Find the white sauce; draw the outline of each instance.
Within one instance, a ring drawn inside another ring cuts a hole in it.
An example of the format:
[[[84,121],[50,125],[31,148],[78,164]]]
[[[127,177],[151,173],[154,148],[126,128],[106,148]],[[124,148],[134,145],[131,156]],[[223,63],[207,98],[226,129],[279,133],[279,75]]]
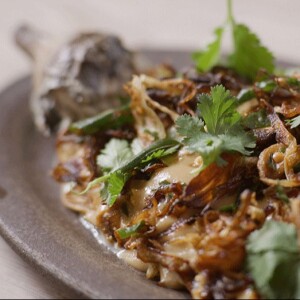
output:
[[[145,199],[153,193],[153,191],[157,190],[160,185],[162,181],[176,182],[180,182],[188,184],[195,175],[192,172],[195,168],[197,166],[195,162],[200,155],[185,153],[178,156],[169,158],[167,162],[169,165],[166,167],[155,171],[151,179],[147,181],[143,180],[136,180],[132,182],[131,191],[131,201],[135,209],[139,211],[144,207],[145,203]]]

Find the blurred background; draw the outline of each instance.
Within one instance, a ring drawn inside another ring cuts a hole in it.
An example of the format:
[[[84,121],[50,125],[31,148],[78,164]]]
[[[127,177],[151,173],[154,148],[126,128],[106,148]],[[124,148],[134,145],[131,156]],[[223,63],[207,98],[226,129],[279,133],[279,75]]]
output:
[[[150,1],[142,0],[59,0],[0,0],[0,10],[2,14],[0,21],[0,31],[1,49],[0,64],[5,73],[1,75],[0,83],[6,83],[24,74],[29,72],[29,63],[20,51],[14,47],[13,32],[18,25],[24,23],[31,24],[42,30],[48,32],[59,39],[67,38],[77,31],[82,30],[100,30],[114,33],[122,37],[126,45],[134,50],[143,47],[159,48],[194,49],[203,47],[212,35],[213,28],[223,23],[226,18],[226,0],[154,0]],[[274,53],[276,57],[286,60],[300,61],[300,41],[299,36],[300,20],[299,16],[300,6],[300,0],[235,0],[234,5],[234,13],[236,20],[248,24],[253,31],[258,33],[262,40]],[[227,50],[229,45],[228,39],[224,45]]]
[[[85,30],[97,30],[113,33],[120,36],[128,47],[135,50],[141,48],[177,49],[200,49],[205,46],[212,36],[213,29],[226,20],[226,0],[220,0],[105,0],[0,0],[0,55],[0,89],[8,84],[30,72],[30,65],[26,57],[14,45],[13,34],[18,25],[28,23],[50,34],[60,40],[71,36],[75,32]],[[277,59],[293,62],[296,66],[300,66],[300,38],[299,34],[300,22],[300,0],[235,0],[234,5],[234,16],[238,22],[246,23],[253,31],[257,33],[265,45],[271,49]],[[0,237],[0,298],[57,298],[70,296],[37,273],[17,256]],[[225,50],[231,46],[228,39],[224,45]]]

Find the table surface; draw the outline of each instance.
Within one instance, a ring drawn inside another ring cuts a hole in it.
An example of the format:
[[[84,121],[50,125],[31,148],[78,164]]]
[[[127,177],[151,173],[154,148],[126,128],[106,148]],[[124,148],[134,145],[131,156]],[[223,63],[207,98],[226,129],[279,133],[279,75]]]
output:
[[[8,84],[20,77],[30,72],[30,65],[23,55],[15,46],[13,42],[13,33],[16,27],[23,23],[31,24],[61,39],[67,38],[79,30],[100,30],[117,34],[122,37],[126,45],[133,50],[143,47],[167,49],[194,49],[203,47],[210,38],[214,27],[223,23],[226,18],[226,0],[155,0],[151,1],[141,0],[42,0],[0,0],[0,42],[0,85],[2,89]],[[300,40],[298,31],[300,27],[300,20],[299,16],[300,0],[240,0],[234,2],[234,9],[236,20],[245,23],[258,33],[262,40],[273,52],[278,59],[295,62],[299,67],[300,57]],[[35,298],[69,298],[73,296],[56,286],[48,279],[43,277],[35,270],[15,254],[0,236],[0,298]],[[230,48],[230,40],[229,35],[224,44],[225,50]]]

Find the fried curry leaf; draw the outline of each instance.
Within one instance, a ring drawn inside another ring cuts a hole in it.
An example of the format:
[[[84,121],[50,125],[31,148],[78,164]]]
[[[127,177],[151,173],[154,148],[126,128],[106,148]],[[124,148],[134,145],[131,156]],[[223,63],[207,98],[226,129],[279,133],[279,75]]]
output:
[[[261,229],[253,232],[249,237],[247,243],[247,260],[246,262],[247,268],[255,282],[256,286],[263,298],[274,299],[300,299],[300,255],[297,240],[297,236],[296,227],[292,224],[274,221],[267,221]]]
[[[133,121],[133,119],[129,105],[128,104],[116,109],[110,109],[103,112],[95,116],[82,120],[72,123],[69,128],[69,131],[76,134],[80,134],[87,135],[94,134],[101,130],[104,130],[114,128],[118,128],[126,124],[131,124]]]
[[[205,72],[209,70],[219,62],[220,54],[221,43],[223,34],[224,28],[220,27],[217,27],[214,32],[215,36],[214,40],[211,43],[207,45],[206,49],[203,51],[194,52],[192,56],[193,59],[199,72]]]
[[[118,168],[133,157],[133,153],[129,144],[128,141],[124,140],[118,139],[113,138],[106,144],[104,149],[102,150],[100,155],[97,156],[97,165],[101,167],[102,169],[103,170],[107,172]]]
[[[266,111],[264,109],[258,110],[260,111],[250,113],[248,116],[243,119],[243,124],[246,128],[253,129],[262,128],[267,127],[272,125],[267,117]]]
[[[243,129],[240,116],[236,109],[237,101],[222,85],[211,88],[211,95],[201,94],[198,99],[199,101],[198,106],[201,118],[184,115],[179,117],[176,122],[177,133],[183,137],[182,142],[190,151],[197,152],[202,156],[203,161],[202,170],[215,161],[220,165],[225,163],[221,158],[222,152],[236,151],[248,156],[251,152],[246,148],[253,148],[255,144],[252,138]]]
[[[126,239],[131,237],[135,235],[144,227],[145,223],[143,220],[138,223],[132,226],[118,229],[116,232],[121,239]]]

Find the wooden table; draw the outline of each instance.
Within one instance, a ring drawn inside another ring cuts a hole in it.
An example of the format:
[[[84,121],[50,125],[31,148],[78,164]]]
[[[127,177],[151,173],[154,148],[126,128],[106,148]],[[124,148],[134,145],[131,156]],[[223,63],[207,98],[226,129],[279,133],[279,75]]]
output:
[[[214,27],[223,23],[226,18],[226,0],[154,0],[150,1],[142,0],[46,0],[0,0],[0,67],[0,84],[1,88],[30,71],[30,66],[25,57],[15,48],[12,37],[14,29],[20,24],[25,22],[36,26],[60,38],[64,38],[79,30],[101,30],[115,33],[122,37],[128,47],[135,49],[140,47],[193,49],[203,47],[210,38]],[[234,8],[236,20],[247,24],[255,31],[278,58],[300,63],[300,38],[299,34],[300,22],[299,12],[300,6],[300,0],[240,0],[234,2]],[[68,298],[72,296],[63,290],[59,290],[56,286],[42,276],[13,252],[2,238],[0,238],[0,298]],[[229,33],[224,43],[224,47],[227,51],[230,46]]]

